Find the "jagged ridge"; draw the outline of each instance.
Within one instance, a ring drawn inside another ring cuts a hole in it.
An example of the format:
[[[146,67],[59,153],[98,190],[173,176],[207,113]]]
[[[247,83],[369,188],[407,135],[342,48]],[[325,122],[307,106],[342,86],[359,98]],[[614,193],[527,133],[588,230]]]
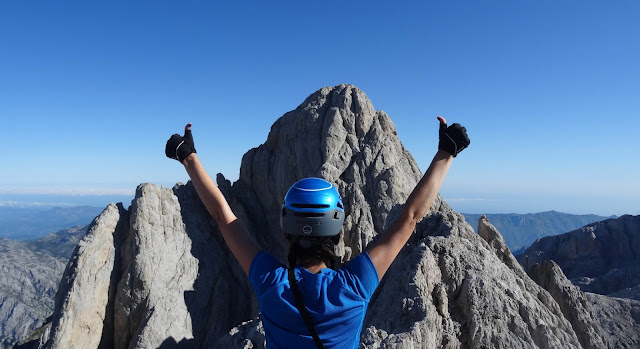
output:
[[[111,205],[98,217],[67,268],[50,327],[32,344],[52,348],[95,347],[135,348],[173,346],[263,348],[264,340],[254,297],[246,277],[224,244],[215,224],[202,206],[192,185],[178,185],[171,189],[145,184],[139,186],[130,210]],[[581,348],[578,336],[554,299],[512,263],[508,248],[496,247],[500,239],[486,237],[492,245],[474,233],[465,220],[438,197],[426,217],[419,224],[414,235],[392,266],[373,298],[360,340],[365,348],[426,348],[495,347],[514,348],[547,347]],[[262,247],[284,261],[285,243],[277,223],[282,198],[290,185],[302,177],[321,176],[335,182],[344,199],[347,212],[343,239],[337,250],[345,261],[362,251],[393,219],[421,175],[416,163],[400,142],[392,122],[384,112],[375,111],[364,93],[349,84],[318,90],[295,110],[286,114],[274,124],[265,144],[249,151],[243,158],[239,180],[232,185],[219,174],[218,184],[234,210]],[[92,298],[80,296],[92,290]]]

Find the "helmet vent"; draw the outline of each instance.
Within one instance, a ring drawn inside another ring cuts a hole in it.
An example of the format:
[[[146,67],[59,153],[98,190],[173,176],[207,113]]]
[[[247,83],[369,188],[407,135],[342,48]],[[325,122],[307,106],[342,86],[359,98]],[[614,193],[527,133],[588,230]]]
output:
[[[343,203],[339,202],[337,203],[337,207],[341,208],[339,209],[344,209],[342,204]]]
[[[303,217],[321,217],[325,216],[325,213],[319,212],[294,212],[295,217],[296,216]]]
[[[297,208],[309,208],[314,209],[329,208],[330,206],[326,204],[308,204],[292,203],[291,206]]]

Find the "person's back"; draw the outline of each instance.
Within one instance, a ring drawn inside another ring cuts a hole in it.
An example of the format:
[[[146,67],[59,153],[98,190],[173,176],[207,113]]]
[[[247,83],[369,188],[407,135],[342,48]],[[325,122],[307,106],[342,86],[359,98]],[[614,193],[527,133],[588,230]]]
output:
[[[315,274],[300,266],[295,268],[296,279],[306,307],[317,332],[325,346],[337,348],[357,348],[363,321],[369,301],[379,282],[378,275],[366,251],[336,271],[326,268]],[[314,341],[301,317],[288,278],[287,268],[262,250],[254,259],[249,274],[249,278],[258,299],[267,342],[270,348],[316,348]]]

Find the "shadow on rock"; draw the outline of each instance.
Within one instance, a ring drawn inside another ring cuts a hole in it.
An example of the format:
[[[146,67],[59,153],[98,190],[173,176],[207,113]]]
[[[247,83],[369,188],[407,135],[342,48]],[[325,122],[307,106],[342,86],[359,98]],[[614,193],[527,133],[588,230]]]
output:
[[[226,245],[215,222],[205,208],[198,197],[192,182],[188,184],[174,188],[174,192],[177,197],[181,207],[181,213],[187,235],[191,241],[191,253],[198,261],[198,275],[193,285],[193,289],[184,292],[184,300],[191,318],[193,338],[187,342],[188,347],[214,347],[219,337],[234,327],[255,316],[253,294],[247,278],[240,266]],[[170,342],[171,338],[165,341],[168,349],[174,343],[176,348],[181,348],[184,340],[178,343]]]

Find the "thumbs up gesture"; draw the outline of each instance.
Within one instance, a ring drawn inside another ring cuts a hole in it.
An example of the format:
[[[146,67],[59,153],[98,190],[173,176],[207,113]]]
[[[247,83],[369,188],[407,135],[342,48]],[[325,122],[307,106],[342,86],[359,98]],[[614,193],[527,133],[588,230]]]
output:
[[[438,119],[440,123],[439,134],[439,142],[438,149],[446,151],[455,157],[470,144],[470,140],[466,132],[466,128],[457,123],[447,126],[446,120],[442,117],[438,115]]]
[[[177,134],[172,135],[166,144],[165,151],[166,156],[173,159],[177,160],[181,162],[192,153],[196,153],[192,134],[191,129],[192,124],[190,123],[185,126],[184,137]]]

